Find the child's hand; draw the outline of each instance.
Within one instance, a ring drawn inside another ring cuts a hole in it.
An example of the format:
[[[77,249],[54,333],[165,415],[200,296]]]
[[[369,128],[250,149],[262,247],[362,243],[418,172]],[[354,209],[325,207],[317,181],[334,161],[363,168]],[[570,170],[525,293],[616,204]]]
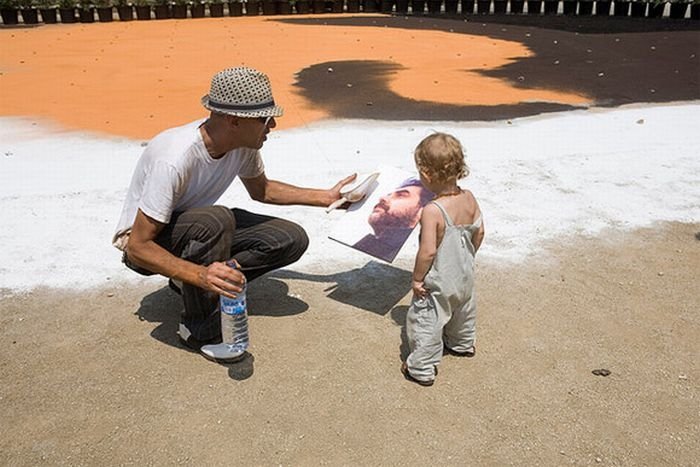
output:
[[[412,288],[413,292],[416,296],[420,298],[424,298],[428,294],[428,290],[426,289],[424,285],[424,281],[417,281],[413,280],[412,283]]]

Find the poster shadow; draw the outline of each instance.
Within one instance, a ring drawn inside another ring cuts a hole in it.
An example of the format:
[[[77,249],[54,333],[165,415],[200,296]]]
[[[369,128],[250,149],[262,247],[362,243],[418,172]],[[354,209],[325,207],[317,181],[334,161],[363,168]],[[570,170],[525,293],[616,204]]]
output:
[[[372,260],[360,268],[331,274],[312,274],[288,270],[275,271],[269,275],[273,278],[284,279],[293,279],[332,284],[324,290],[329,298],[341,303],[384,316],[410,291],[410,284],[411,272],[387,264]]]

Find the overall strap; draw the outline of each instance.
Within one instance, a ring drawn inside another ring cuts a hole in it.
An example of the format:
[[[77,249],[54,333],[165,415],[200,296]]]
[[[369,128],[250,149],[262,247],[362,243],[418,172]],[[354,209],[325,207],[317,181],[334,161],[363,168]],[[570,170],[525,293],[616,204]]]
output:
[[[452,220],[444,208],[436,201],[432,201],[432,203],[436,205],[442,213],[442,214],[447,226],[453,226],[453,224]]]

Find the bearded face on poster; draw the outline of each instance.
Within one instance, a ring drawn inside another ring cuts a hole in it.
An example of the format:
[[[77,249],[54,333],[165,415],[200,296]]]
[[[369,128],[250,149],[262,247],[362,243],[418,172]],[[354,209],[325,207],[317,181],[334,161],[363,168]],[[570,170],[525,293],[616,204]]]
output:
[[[352,245],[356,249],[388,261],[392,261],[419,221],[421,209],[434,197],[433,193],[426,189],[417,178],[412,177],[405,180],[394,190],[381,196],[366,220],[373,232],[365,236]]]

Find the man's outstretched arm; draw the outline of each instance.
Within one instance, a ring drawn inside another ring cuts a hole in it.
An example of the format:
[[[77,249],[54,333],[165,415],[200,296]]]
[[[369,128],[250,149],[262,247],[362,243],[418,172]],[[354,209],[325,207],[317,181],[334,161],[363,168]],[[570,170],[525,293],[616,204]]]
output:
[[[253,178],[241,178],[242,181],[248,192],[253,199],[264,203],[286,205],[294,204],[314,206],[327,206],[340,198],[340,191],[346,185],[353,182],[358,174],[354,174],[343,179],[337,183],[330,189],[316,189],[299,187],[275,180],[268,180],[264,172],[260,175]]]

